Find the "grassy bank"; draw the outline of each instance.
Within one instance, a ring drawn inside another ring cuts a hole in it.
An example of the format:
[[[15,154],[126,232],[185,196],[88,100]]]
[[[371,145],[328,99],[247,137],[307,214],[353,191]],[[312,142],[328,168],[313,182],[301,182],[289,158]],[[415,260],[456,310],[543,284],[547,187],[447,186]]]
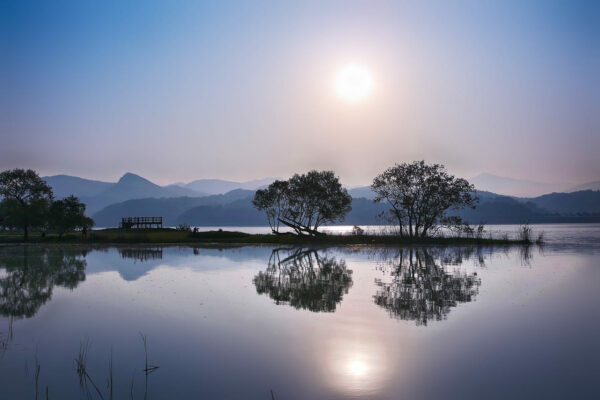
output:
[[[60,236],[53,234],[42,235],[38,232],[31,233],[29,243],[96,243],[113,244],[124,243],[152,244],[161,243],[205,243],[298,245],[319,244],[327,245],[412,244],[462,245],[469,244],[481,245],[502,244],[530,244],[529,240],[519,240],[506,238],[476,237],[443,237],[421,238],[402,238],[396,235],[374,235],[370,234],[352,235],[348,234],[342,235],[322,235],[317,237],[297,236],[290,234],[275,235],[271,234],[251,234],[240,232],[219,230],[219,231],[196,232],[196,233],[166,228],[168,229],[141,229],[133,230],[111,229],[98,230],[89,232],[85,238],[79,233],[75,232]],[[18,232],[0,232],[0,243],[23,243],[23,236]]]

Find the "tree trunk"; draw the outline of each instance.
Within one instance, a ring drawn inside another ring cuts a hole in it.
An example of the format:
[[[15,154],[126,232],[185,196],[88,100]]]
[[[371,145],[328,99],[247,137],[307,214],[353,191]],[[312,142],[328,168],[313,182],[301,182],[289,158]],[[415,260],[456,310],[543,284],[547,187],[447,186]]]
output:
[[[28,226],[26,225],[23,226],[24,236],[24,241],[28,241]]]
[[[280,222],[289,227],[290,227],[295,230],[298,235],[304,235],[304,233],[306,233],[313,236],[322,235],[324,235],[322,233],[294,222],[290,222],[280,219],[279,220]]]
[[[398,220],[398,222],[400,229],[399,234],[400,232],[400,238],[403,238],[403,225],[401,217],[398,212],[397,214],[396,212],[396,216]]]

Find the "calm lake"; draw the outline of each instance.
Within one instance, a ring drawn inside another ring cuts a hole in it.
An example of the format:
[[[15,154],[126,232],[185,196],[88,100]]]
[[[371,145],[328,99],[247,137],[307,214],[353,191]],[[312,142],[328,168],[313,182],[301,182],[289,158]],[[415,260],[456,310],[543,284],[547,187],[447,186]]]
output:
[[[258,246],[229,247],[131,246],[116,247],[54,246],[0,246],[0,399],[37,398],[63,399],[110,398],[110,375],[114,399],[350,399],[531,399],[599,398],[600,380],[600,224],[535,226],[535,231],[544,230],[549,242],[543,247],[354,247],[306,248]],[[79,376],[75,359],[84,349],[86,374]]]

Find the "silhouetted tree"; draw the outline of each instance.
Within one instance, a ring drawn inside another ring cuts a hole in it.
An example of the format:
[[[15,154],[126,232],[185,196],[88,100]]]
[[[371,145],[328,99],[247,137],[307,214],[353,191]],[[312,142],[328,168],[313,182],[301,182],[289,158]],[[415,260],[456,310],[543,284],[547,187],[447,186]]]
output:
[[[288,181],[284,181],[276,180],[265,189],[261,189],[256,191],[254,198],[252,202],[255,208],[266,213],[269,225],[273,233],[279,233],[280,222],[282,218],[286,218],[290,209],[289,200],[289,186]]]
[[[398,224],[400,228],[400,236],[407,235],[412,238],[417,237],[427,237],[428,233],[437,225],[444,222],[447,210],[474,207],[477,200],[474,187],[464,179],[455,177],[447,173],[443,165],[435,164],[427,164],[423,161],[417,161],[410,164],[406,163],[398,164],[388,169],[374,179],[371,189],[376,193],[375,202],[387,201],[390,206],[390,215]]]
[[[342,220],[351,209],[352,198],[342,186],[338,179],[332,171],[313,171],[303,174],[296,174],[286,182],[276,181],[265,190],[257,191],[253,203],[256,208],[266,212],[271,227],[274,232],[278,232],[279,224],[280,223],[292,228],[299,235],[305,234],[314,235],[318,234],[318,228],[326,223],[331,223]]]
[[[352,271],[346,268],[344,260],[339,261],[315,250],[295,249],[289,251],[284,259],[280,258],[284,250],[277,249],[272,252],[267,269],[258,273],[253,280],[258,294],[266,294],[278,304],[288,304],[297,309],[307,309],[314,312],[333,312],[345,293],[347,293],[352,284]]]
[[[84,231],[92,227],[94,224],[93,220],[85,215],[86,205],[80,202],[78,198],[72,195],[64,199],[52,202],[49,209],[49,223],[51,228],[57,231],[60,237],[66,232],[78,229]]]
[[[12,223],[10,220],[10,215],[9,213],[10,209],[8,205],[5,201],[1,200],[0,201],[0,230],[9,229],[12,227]]]
[[[458,265],[465,259],[475,256],[483,263],[482,255],[472,249],[448,248],[444,249],[406,248],[394,249],[395,254],[385,254],[383,271],[389,274],[391,280],[376,279],[375,283],[379,288],[373,298],[375,303],[388,311],[392,317],[404,320],[414,320],[419,325],[425,325],[432,320],[441,320],[445,318],[452,307],[456,307],[459,303],[470,302],[476,295],[481,282],[476,273],[469,274],[456,271],[452,274],[446,271],[445,264]]]
[[[0,173],[0,194],[3,198],[2,202],[3,222],[5,226],[22,228],[24,233],[24,240],[28,240],[28,232],[31,227],[43,226],[46,221],[48,207],[53,198],[52,190],[45,181],[44,182],[34,170],[13,169]]]

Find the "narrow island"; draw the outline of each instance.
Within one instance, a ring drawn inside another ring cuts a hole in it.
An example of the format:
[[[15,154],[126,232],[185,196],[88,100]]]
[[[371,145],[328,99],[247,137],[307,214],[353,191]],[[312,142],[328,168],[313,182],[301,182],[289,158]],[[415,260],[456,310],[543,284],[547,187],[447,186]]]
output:
[[[498,238],[486,231],[483,222],[474,227],[451,212],[467,207],[475,208],[478,200],[474,186],[464,179],[451,176],[441,164],[426,164],[423,160],[410,163],[396,164],[374,178],[371,188],[376,195],[373,201],[385,203],[389,208],[383,217],[390,229],[379,232],[368,232],[356,225],[351,232],[340,234],[324,233],[321,227],[342,222],[351,208],[352,199],[333,171],[310,171],[304,174],[296,174],[288,180],[276,180],[266,188],[257,190],[252,203],[257,210],[262,211],[271,230],[271,234],[252,234],[228,230],[200,231],[187,225],[181,225],[175,228],[162,227],[162,217],[154,217],[161,223],[152,229],[146,224],[131,225],[122,222],[120,228],[92,229],[94,221],[85,214],[86,205],[73,195],[56,201],[48,184],[33,170],[14,169],[0,173],[0,243],[140,243],[163,243],[178,244],[195,243],[218,244],[355,245],[399,245],[408,244],[465,245],[501,245],[543,243],[543,234],[534,239],[529,225],[522,225],[512,238],[505,234]],[[130,221],[132,217],[124,217],[122,221]]]

